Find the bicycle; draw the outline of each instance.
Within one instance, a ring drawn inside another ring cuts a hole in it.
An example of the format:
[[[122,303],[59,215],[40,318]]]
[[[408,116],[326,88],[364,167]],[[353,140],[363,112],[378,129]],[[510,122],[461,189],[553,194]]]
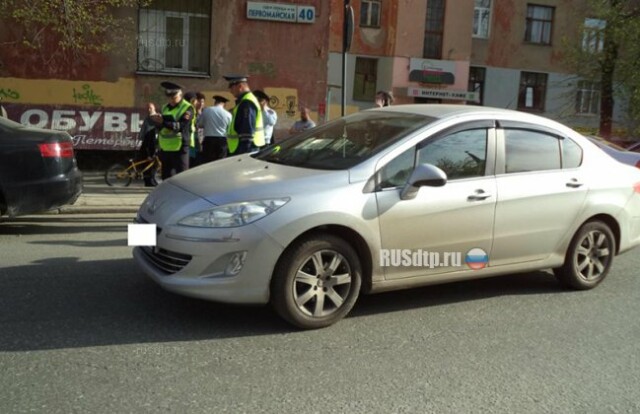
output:
[[[161,170],[162,163],[157,155],[140,160],[130,159],[129,158],[127,167],[118,163],[111,166],[107,169],[104,175],[105,181],[109,186],[118,186],[125,187],[129,186],[134,179],[139,180],[144,179],[144,174],[153,168],[157,171]]]

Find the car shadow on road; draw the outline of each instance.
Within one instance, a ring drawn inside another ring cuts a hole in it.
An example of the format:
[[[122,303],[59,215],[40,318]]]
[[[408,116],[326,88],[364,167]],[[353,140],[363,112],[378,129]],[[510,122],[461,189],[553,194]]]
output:
[[[366,316],[381,313],[387,313],[397,311],[405,311],[411,309],[443,305],[452,303],[486,299],[494,297],[505,296],[558,293],[566,291],[550,272],[538,271],[532,272],[443,284],[377,294],[361,296],[351,313],[351,317]]]
[[[80,216],[52,215],[32,217],[28,216],[6,220],[0,223],[0,235],[45,235],[58,234],[62,235],[92,232],[107,232],[122,231],[127,232],[127,224],[131,224],[135,215],[130,214],[117,218],[110,217]],[[120,224],[112,224],[115,222]]]
[[[166,292],[139,271],[132,259],[83,261],[79,258],[43,259],[27,266],[5,267],[0,277],[0,300],[3,310],[0,314],[0,351],[22,351],[84,347],[117,344],[202,340],[269,334],[289,331],[289,327],[272,313],[269,307],[233,306],[188,298]]]
[[[119,344],[132,344],[219,339],[235,337],[278,334],[297,331],[284,322],[267,306],[239,306],[216,303],[184,297],[164,291],[140,272],[131,259],[83,261],[79,258],[42,259],[29,265],[4,268],[0,277],[0,302],[4,311],[0,314],[0,351],[21,351],[72,348]],[[469,301],[502,295],[517,295],[551,293],[561,290],[545,273],[536,272],[529,274],[508,276],[489,280],[466,282],[362,297],[353,310],[351,317],[435,306],[464,301]]]

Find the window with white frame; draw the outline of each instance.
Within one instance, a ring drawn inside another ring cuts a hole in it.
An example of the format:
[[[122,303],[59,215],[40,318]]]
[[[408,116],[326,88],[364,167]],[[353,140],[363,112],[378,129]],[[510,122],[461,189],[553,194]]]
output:
[[[489,38],[489,33],[491,10],[491,0],[475,0],[474,16],[473,21],[473,36],[479,38]]]
[[[596,115],[599,113],[600,105],[600,84],[597,82],[583,80],[578,82],[576,98],[576,104],[575,109],[577,114],[585,114]]]
[[[528,4],[527,7],[527,11],[525,37],[526,42],[539,44],[550,45],[551,43],[552,32],[554,13],[554,8],[552,7]]]
[[[360,10],[360,27],[380,27],[380,22],[381,0],[362,0]]]
[[[606,26],[606,21],[599,19],[586,18],[584,24],[584,30],[583,35],[582,48],[585,52],[589,52],[593,53],[602,52],[604,48],[604,30]]]
[[[209,65],[211,2],[201,2],[197,0],[187,0],[179,3],[165,0],[157,0],[148,8],[139,8],[138,47],[138,71],[147,72],[209,74]]]

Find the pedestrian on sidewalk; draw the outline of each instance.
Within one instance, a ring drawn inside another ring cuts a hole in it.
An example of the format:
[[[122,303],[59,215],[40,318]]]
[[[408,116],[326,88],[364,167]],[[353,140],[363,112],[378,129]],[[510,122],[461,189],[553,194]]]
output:
[[[304,106],[300,111],[300,119],[294,123],[289,132],[291,134],[295,134],[311,128],[315,127],[316,125],[314,121],[310,119],[309,114],[310,116],[310,109]]]
[[[138,137],[141,141],[141,145],[136,154],[136,161],[146,160],[152,161],[156,155],[157,147],[157,129],[155,124],[152,119],[151,114],[156,113],[156,108],[154,103],[149,103],[147,106],[147,115],[144,120]],[[154,187],[158,185],[156,178],[157,170],[155,162],[152,167],[144,171],[143,175],[144,181],[144,185],[147,187]]]

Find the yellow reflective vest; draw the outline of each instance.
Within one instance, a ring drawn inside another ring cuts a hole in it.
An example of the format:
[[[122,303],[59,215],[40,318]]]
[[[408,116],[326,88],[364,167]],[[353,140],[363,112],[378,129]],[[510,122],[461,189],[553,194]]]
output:
[[[254,129],[253,142],[256,147],[262,147],[266,143],[265,138],[262,113],[262,109],[256,97],[250,91],[243,96],[241,100],[232,110],[232,119],[228,127],[227,138],[228,149],[231,154],[235,152],[239,144],[239,136],[235,128],[235,122],[238,109],[241,103],[245,101],[249,101],[256,107],[256,124]]]
[[[176,131],[163,127],[159,130],[158,138],[159,146],[162,151],[171,152],[181,151],[182,146],[182,136],[181,131]],[[173,118],[174,122],[178,122],[187,110],[192,109],[194,115],[195,111],[190,103],[183,99],[176,106],[172,108],[167,104],[163,105],[162,112],[163,117],[168,116]],[[191,148],[195,145],[193,132],[191,132],[190,144]],[[190,121],[191,125],[190,131],[194,130],[195,115]]]

